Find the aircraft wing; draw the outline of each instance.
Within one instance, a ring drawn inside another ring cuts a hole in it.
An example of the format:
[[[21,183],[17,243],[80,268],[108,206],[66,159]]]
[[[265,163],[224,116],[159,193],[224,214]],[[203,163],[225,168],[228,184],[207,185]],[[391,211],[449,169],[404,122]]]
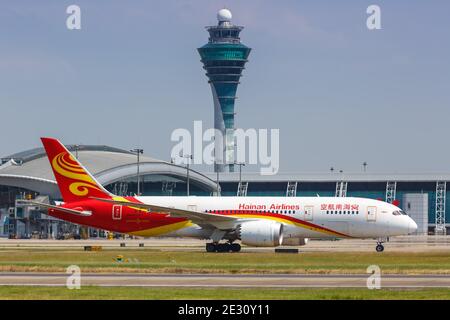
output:
[[[53,205],[39,202],[27,200],[22,200],[21,203],[29,204],[35,206],[43,207],[48,209],[49,211],[52,210],[62,211],[63,212],[80,216],[88,216],[92,215],[92,212],[88,211],[80,211],[72,209],[65,208],[60,206]]]
[[[194,223],[200,225],[211,225],[217,228],[222,229],[231,229],[236,226],[236,222],[239,218],[231,216],[227,216],[208,213],[201,212],[182,209],[179,209],[149,204],[134,202],[115,200],[101,198],[97,198],[91,197],[93,199],[104,202],[135,208],[145,209],[153,212],[169,214],[172,217],[176,217],[188,219]]]

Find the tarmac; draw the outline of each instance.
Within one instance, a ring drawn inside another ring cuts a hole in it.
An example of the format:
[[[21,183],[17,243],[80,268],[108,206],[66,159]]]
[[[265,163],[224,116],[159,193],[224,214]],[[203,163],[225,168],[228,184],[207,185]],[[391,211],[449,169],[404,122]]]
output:
[[[351,275],[305,275],[283,274],[171,274],[113,273],[94,274],[90,273],[81,273],[81,285],[111,286],[154,287],[235,287],[256,288],[260,287],[275,288],[366,288],[369,274]],[[0,249],[34,249],[39,250],[80,249],[86,246],[101,246],[105,249],[135,250],[143,247],[164,251],[204,251],[205,241],[193,239],[175,238],[123,239],[108,240],[102,239],[72,240],[6,239],[2,238],[0,242]],[[450,256],[450,236],[406,236],[393,238],[385,244],[385,252],[415,252],[448,251]],[[427,274],[415,275],[387,275],[383,274],[380,279],[381,288],[450,288],[450,275]],[[66,281],[70,275],[65,273],[4,272],[0,274],[0,286],[10,285],[21,286],[66,286]],[[305,252],[375,252],[376,240],[344,239],[346,240],[312,240],[305,246],[297,247],[300,253]],[[256,248],[243,246],[242,251],[247,252],[273,252],[275,248]]]
[[[84,246],[101,246],[105,249],[136,249],[142,247],[165,251],[204,251],[206,241],[202,240],[181,238],[159,238],[137,239],[116,239],[112,240],[98,239],[76,240],[50,240],[28,239],[10,239],[0,238],[0,249],[23,248],[43,248],[47,249],[84,248]],[[403,236],[391,238],[389,242],[384,243],[385,248],[385,252],[420,252],[443,251],[450,251],[450,236]],[[376,240],[370,239],[343,239],[341,240],[310,240],[305,246],[293,247],[284,247],[287,248],[297,248],[301,252],[375,252]],[[274,252],[275,248],[271,247],[267,248],[259,248],[242,246],[242,252]]]
[[[369,275],[294,275],[290,274],[280,275],[227,275],[211,274],[207,275],[191,274],[131,274],[116,273],[112,274],[80,274],[80,285],[114,287],[112,286],[131,287],[228,287],[232,288],[236,287],[255,288],[265,287],[270,288],[354,288],[367,288],[368,279]],[[443,275],[421,275],[417,276],[397,275],[382,275],[380,279],[380,287],[385,288],[450,288],[450,277]],[[62,273],[0,273],[0,285],[31,286],[66,286],[69,275]],[[369,280],[370,285],[375,283]]]

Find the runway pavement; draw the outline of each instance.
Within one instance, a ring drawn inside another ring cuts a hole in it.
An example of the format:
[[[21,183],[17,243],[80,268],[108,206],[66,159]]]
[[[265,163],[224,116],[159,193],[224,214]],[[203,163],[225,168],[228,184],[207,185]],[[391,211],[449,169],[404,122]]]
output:
[[[294,275],[290,274],[274,275],[233,275],[211,274],[206,275],[196,274],[133,274],[116,273],[112,274],[81,274],[81,286],[93,285],[98,286],[152,287],[249,287],[283,288],[332,287],[345,287],[366,288],[369,274],[353,275]],[[381,275],[381,288],[450,288],[450,275],[419,275],[415,276],[405,275]],[[0,274],[0,285],[65,286],[69,275],[62,273],[21,273],[8,272]]]
[[[204,251],[206,241],[193,239],[179,238],[159,238],[137,239],[120,239],[112,240],[98,239],[76,240],[66,240],[10,239],[0,238],[0,248],[16,248],[29,249],[33,248],[60,249],[74,248],[81,249],[85,246],[101,246],[106,249],[119,249],[123,250],[140,248],[140,244],[147,248],[165,251]],[[391,238],[389,242],[385,243],[385,252],[418,252],[449,251],[450,255],[450,236],[403,236]],[[358,239],[344,239],[339,241],[327,240],[310,240],[306,246],[297,247],[302,252],[375,252],[376,241],[370,239],[366,240]],[[244,246],[242,250],[245,252],[273,252],[274,248],[253,248]],[[123,242],[126,247],[120,247]]]

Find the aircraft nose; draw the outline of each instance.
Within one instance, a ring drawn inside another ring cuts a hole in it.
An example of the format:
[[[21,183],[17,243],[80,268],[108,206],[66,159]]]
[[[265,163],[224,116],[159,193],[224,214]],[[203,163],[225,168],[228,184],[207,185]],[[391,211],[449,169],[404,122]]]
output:
[[[418,227],[416,223],[413,219],[410,218],[410,220],[408,226],[408,234],[411,234],[417,231]]]

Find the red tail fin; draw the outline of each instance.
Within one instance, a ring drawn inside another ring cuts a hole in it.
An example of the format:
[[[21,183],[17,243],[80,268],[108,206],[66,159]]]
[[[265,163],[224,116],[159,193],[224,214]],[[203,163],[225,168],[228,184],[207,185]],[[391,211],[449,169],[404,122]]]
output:
[[[40,138],[43,144],[45,149],[64,202],[73,202],[82,200],[90,197],[107,198],[111,198],[112,196],[102,185],[98,183],[94,177],[89,173],[57,139],[49,138]]]

